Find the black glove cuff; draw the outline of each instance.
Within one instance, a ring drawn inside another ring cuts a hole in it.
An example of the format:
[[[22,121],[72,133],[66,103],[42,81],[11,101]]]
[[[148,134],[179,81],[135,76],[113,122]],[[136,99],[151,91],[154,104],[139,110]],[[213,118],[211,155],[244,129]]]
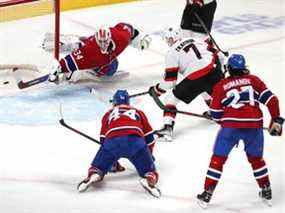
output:
[[[155,88],[156,92],[159,92],[157,93],[162,94],[166,92],[166,91],[162,89],[159,87],[159,83],[155,85]]]
[[[284,121],[284,118],[280,117],[276,117],[278,118],[273,119],[273,121],[282,125],[283,125]]]

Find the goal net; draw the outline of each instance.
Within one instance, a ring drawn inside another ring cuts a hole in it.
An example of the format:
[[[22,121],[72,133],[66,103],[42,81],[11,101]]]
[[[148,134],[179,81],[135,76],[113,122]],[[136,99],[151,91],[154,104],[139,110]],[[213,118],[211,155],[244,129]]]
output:
[[[59,58],[59,46],[60,12],[60,0],[0,0],[0,45],[1,49],[0,54],[0,88],[12,86],[16,83],[15,80],[14,74],[22,75],[23,80],[32,78],[36,76],[42,75],[41,70],[54,60]],[[44,51],[42,47],[42,42],[47,32],[52,38],[51,39],[53,46],[49,52]]]

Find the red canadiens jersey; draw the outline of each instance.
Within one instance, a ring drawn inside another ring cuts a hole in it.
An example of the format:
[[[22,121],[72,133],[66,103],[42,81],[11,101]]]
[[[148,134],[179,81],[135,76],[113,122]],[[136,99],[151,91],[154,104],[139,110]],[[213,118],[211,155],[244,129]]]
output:
[[[142,111],[132,107],[128,105],[120,105],[112,108],[103,116],[102,120],[102,124],[100,136],[101,141],[106,138],[110,138],[118,136],[122,136],[134,134],[145,138],[146,141],[149,146],[154,143],[153,134],[153,130],[146,116]]]
[[[261,103],[267,106],[272,117],[273,118],[279,116],[279,105],[277,97],[275,96],[257,76],[251,75],[250,74],[237,77],[229,77],[222,80],[215,85],[212,95],[213,99],[211,103],[210,110],[212,116],[214,120],[218,121],[223,127],[238,128],[261,128],[263,125],[263,115],[259,105]]]
[[[115,26],[110,28],[111,34],[111,43],[108,49],[109,50],[107,54],[103,54],[100,49],[97,43],[94,34],[82,42],[85,43],[79,48],[75,50],[70,54],[66,56],[60,60],[60,64],[63,72],[72,72],[76,70],[93,69],[99,68],[99,69],[103,68],[111,63],[130,43],[133,29],[129,24],[120,23]]]

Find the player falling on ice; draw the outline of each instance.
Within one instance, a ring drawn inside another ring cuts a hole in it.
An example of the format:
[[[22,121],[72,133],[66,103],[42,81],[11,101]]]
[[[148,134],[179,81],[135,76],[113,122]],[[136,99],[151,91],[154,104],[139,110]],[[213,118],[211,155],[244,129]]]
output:
[[[260,188],[259,196],[269,205],[272,198],[270,183],[267,167],[263,157],[264,142],[263,129],[263,116],[259,104],[264,104],[268,109],[272,118],[269,128],[269,133],[274,136],[280,136],[282,132],[282,127],[284,120],[280,115],[279,108],[279,103],[277,98],[257,76],[250,74],[246,66],[245,60],[243,56],[238,54],[233,54],[228,58],[227,69],[230,76],[222,80],[215,85],[212,95],[213,99],[210,106],[210,110],[212,117],[222,126],[217,135],[213,151],[204,186],[204,192],[197,196],[200,205],[205,208],[210,201],[213,193],[223,172],[223,167],[233,147],[238,144],[240,140],[243,140],[248,161],[252,167],[254,176]]]
[[[96,187],[96,183],[102,181],[104,177],[114,162],[121,158],[127,158],[135,167],[140,177],[143,177],[140,181],[141,185],[152,195],[156,197],[160,197],[160,191],[156,186],[158,179],[158,174],[156,170],[152,154],[153,147],[155,142],[152,128],[149,123],[147,118],[142,111],[130,106],[129,101],[129,96],[127,90],[118,90],[114,95],[112,100],[113,106],[103,117],[100,135],[100,140],[102,144],[94,159],[91,164],[91,166],[88,171],[88,175],[78,186],[79,193],[85,191],[92,185]]]
[[[67,51],[71,51],[71,53],[62,58],[59,62],[54,65],[54,70],[49,77],[49,81],[52,82],[59,83],[65,80],[69,80],[75,82],[82,78],[93,79],[97,79],[103,76],[112,76],[116,73],[118,66],[118,61],[117,57],[125,50],[128,45],[131,45],[141,50],[147,49],[151,41],[150,37],[141,33],[130,24],[123,23],[119,23],[113,27],[100,27],[95,33],[95,34],[87,38],[79,38],[79,42],[71,42],[61,43],[61,50]],[[43,49],[50,50],[52,43],[47,36],[43,43]]]
[[[215,50],[211,45],[205,41],[194,40],[191,38],[183,38],[180,32],[169,27],[165,34],[165,39],[170,48],[165,57],[165,62],[166,64],[164,77],[163,81],[149,88],[149,92],[150,94],[154,93],[159,96],[169,90],[171,90],[165,98],[165,107],[172,110],[176,110],[176,105],[181,101],[188,104],[199,95],[201,94],[208,104],[211,98],[212,87],[223,78],[222,66],[221,65],[222,56],[219,55],[219,51]],[[164,127],[156,132],[167,141],[172,141],[172,134],[175,122],[176,113],[165,110],[163,116]],[[182,79],[180,82],[178,78],[179,74]]]

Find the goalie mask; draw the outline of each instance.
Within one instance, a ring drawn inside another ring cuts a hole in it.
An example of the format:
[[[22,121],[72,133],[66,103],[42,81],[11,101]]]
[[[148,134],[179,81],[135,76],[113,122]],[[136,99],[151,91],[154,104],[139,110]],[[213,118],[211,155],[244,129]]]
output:
[[[109,28],[102,26],[104,27],[100,27],[95,33],[95,38],[97,43],[100,48],[102,53],[105,54],[107,53],[108,48],[111,41],[111,33]]]
[[[167,29],[164,34],[164,39],[168,45],[168,46],[172,46],[176,41],[182,38],[180,31],[174,29],[170,27],[170,28]]]

